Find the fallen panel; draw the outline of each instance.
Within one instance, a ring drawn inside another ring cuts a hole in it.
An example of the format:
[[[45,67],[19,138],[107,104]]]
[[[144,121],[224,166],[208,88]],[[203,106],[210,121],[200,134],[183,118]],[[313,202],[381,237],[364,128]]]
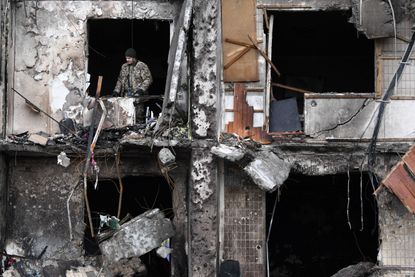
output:
[[[400,162],[395,165],[395,166],[382,182],[382,183],[394,193],[406,207],[411,213],[415,213],[415,145],[413,145],[404,156]]]
[[[158,209],[152,209],[138,216],[121,226],[121,229],[114,234],[111,238],[101,243],[100,246],[101,251],[105,258],[111,262],[116,262],[124,258],[138,257],[160,246],[164,240],[173,236],[174,232],[172,224],[170,220],[164,217],[164,214]]]

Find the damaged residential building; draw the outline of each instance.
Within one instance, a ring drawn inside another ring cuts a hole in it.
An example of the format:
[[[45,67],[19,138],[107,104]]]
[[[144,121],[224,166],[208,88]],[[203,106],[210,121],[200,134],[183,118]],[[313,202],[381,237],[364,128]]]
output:
[[[291,276],[379,276],[398,277],[415,276],[415,107],[415,34],[415,1],[409,0],[168,0],[94,1],[0,0],[0,112],[1,116],[0,171],[0,276]],[[149,67],[153,80],[147,94],[136,97],[115,97],[114,90],[126,48],[136,49],[137,58]],[[140,105],[145,107],[145,117],[136,111]]]

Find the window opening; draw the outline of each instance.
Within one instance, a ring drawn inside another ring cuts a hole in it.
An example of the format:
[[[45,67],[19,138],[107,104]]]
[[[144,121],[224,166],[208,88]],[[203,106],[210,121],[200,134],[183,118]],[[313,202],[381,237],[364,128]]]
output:
[[[172,205],[172,194],[171,189],[163,177],[133,176],[128,176],[123,179],[124,190],[120,220],[130,214],[132,219],[150,209],[158,208],[164,213],[166,217],[172,220],[174,216]],[[95,191],[93,182],[88,183],[88,198],[93,219],[94,230],[97,235],[99,230],[100,220],[99,215],[117,216],[119,195],[118,190],[118,179],[109,179],[99,181],[98,187]],[[147,276],[170,276],[171,267],[169,260],[159,257],[153,249],[148,253],[139,257],[146,267],[147,271]],[[86,228],[84,236],[84,245],[86,256],[96,256],[101,254],[96,240],[90,237],[89,225],[87,215],[84,216]]]
[[[97,81],[99,75],[103,75],[102,96],[110,96],[114,90],[121,66],[125,62],[125,58],[124,54],[127,49],[133,47],[136,51],[138,60],[144,62],[149,68],[151,72],[153,80],[152,84],[148,90],[149,95],[158,96],[163,96],[166,81],[168,53],[170,45],[170,22],[166,21],[156,20],[118,19],[93,19],[88,21],[88,44],[93,48],[89,48],[88,67],[88,72],[91,76],[88,92],[92,96],[95,94]],[[156,113],[160,112],[161,99],[154,100],[149,100],[150,109]]]
[[[375,83],[374,50],[374,42],[366,38],[363,34],[359,35],[353,25],[348,22],[350,12],[273,12],[274,20],[272,50],[272,60],[281,72],[280,78],[272,71],[272,85],[270,112],[271,119],[270,126],[270,132],[277,132],[298,131],[303,128],[304,100],[304,93],[298,92],[279,86],[280,85],[290,86],[312,92],[323,93],[333,92],[342,93],[352,92],[357,93],[373,93]]]
[[[348,192],[348,178],[347,174],[320,176],[291,175],[282,188],[279,202],[277,204],[269,241],[270,276],[288,276],[292,277],[313,276],[331,276],[343,268],[363,261],[375,263],[377,258],[378,240],[377,206],[372,187],[366,173],[362,175],[358,172],[350,172],[350,196],[349,215],[352,231],[349,227],[347,214]],[[270,222],[277,191],[272,194],[267,194],[267,223]],[[362,177],[362,203],[360,199],[360,189],[361,175]],[[363,206],[363,218],[361,217],[361,202]],[[361,224],[363,219],[363,229]]]

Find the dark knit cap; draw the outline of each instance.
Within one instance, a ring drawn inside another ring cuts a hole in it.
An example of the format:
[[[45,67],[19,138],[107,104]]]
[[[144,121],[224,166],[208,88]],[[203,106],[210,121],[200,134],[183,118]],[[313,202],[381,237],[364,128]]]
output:
[[[128,57],[136,58],[136,51],[132,48],[130,48],[125,51],[125,56]]]

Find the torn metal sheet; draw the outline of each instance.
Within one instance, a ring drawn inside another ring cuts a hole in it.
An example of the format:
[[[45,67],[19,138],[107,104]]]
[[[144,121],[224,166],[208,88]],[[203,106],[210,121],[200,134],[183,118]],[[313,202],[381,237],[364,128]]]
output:
[[[115,262],[125,258],[138,257],[148,252],[161,246],[162,242],[174,235],[173,225],[169,219],[164,217],[164,214],[158,209],[154,209],[146,212],[126,223],[109,239],[104,241],[99,245],[102,253],[108,261]]]
[[[415,146],[414,144],[403,157],[401,161],[397,164],[395,166],[381,183],[391,190],[400,200],[411,213],[415,213]]]

